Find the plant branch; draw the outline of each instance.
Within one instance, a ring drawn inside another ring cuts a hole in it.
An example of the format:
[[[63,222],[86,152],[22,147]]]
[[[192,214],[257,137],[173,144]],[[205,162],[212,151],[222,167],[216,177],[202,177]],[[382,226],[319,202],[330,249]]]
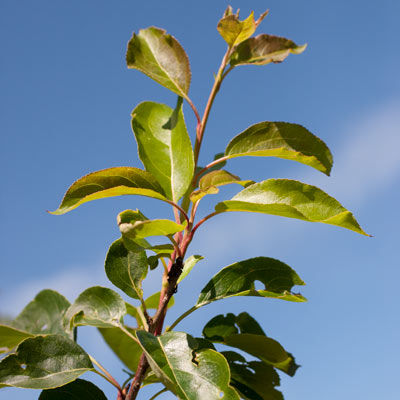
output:
[[[197,120],[197,124],[200,125],[201,123],[201,119],[199,113],[197,109],[191,100],[187,95],[185,98],[188,103],[192,109],[195,115]]]
[[[165,392],[169,390],[166,388],[165,388],[161,390],[151,397],[149,400],[153,400],[160,395]]]
[[[139,362],[137,370],[127,395],[126,394],[125,400],[135,400],[136,398],[142,382],[144,378],[149,365],[147,361],[146,357],[144,353],[143,352]]]
[[[189,224],[189,218],[187,214],[183,208],[178,205],[178,204],[172,201],[168,200],[163,200],[166,202],[171,205],[176,209],[180,211],[182,216],[186,219]],[[178,215],[174,209],[175,219],[176,217],[176,222],[180,224],[180,219]]]
[[[229,159],[229,156],[224,156],[210,163],[205,167],[198,172],[195,176],[193,181],[195,182],[199,179],[202,174],[212,167]]]
[[[112,375],[98,362],[93,357],[89,355],[90,359],[94,365],[95,364],[103,373],[102,373],[99,371],[95,370],[96,373],[101,376],[114,386],[120,391],[118,392],[122,392],[122,389],[118,382],[114,379]]]
[[[198,307],[194,306],[188,310],[180,316],[173,322],[171,326],[167,327],[166,332],[168,332],[172,330],[180,322],[189,315],[198,309]]]
[[[192,236],[193,236],[196,230],[205,222],[209,219],[221,213],[216,211],[206,216],[197,223],[192,230]]]

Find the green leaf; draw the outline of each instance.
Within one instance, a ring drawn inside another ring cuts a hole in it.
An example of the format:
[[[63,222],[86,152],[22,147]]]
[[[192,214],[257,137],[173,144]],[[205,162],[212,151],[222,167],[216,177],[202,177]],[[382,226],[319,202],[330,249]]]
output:
[[[193,255],[189,257],[184,261],[184,264],[181,275],[179,277],[177,283],[180,283],[191,271],[196,264],[200,261],[204,259],[204,257],[199,255]]]
[[[2,353],[11,351],[15,347],[25,339],[34,336],[27,332],[5,325],[0,325],[0,354]]]
[[[245,156],[271,156],[296,161],[312,167],[328,175],[330,174],[333,162],[332,154],[324,142],[300,125],[296,124],[281,122],[269,122],[265,121],[253,125],[235,137],[228,145],[224,154],[230,158]]]
[[[126,59],[128,68],[132,68],[137,69],[158,83],[182,97],[187,97],[190,85],[191,75],[189,60],[183,48],[175,38],[162,29],[154,27],[140,30],[138,34],[134,33],[128,44]]]
[[[277,298],[290,301],[301,302],[307,301],[304,297],[298,294],[291,293],[291,290],[294,285],[304,285],[304,283],[293,269],[282,262],[272,258],[264,257],[256,257],[232,264],[224,268],[214,276],[202,290],[196,304],[197,308],[210,303],[214,301],[234,296],[251,296]],[[256,280],[262,282],[265,286],[265,290],[256,290],[255,285]]]
[[[163,219],[148,220],[142,221],[132,220],[128,217],[132,210],[126,210],[118,215],[117,221],[122,235],[131,240],[137,241],[137,240],[152,236],[165,236],[172,235],[185,229],[187,223],[185,220],[184,224],[178,224],[174,221]]]
[[[142,286],[142,280],[146,277],[148,270],[148,264],[146,254],[144,251],[140,252],[133,252],[126,249],[122,240],[123,239],[117,239],[111,246],[107,254],[105,262],[105,269],[108,279],[116,286],[129,296],[139,300],[143,295]]]
[[[192,147],[186,127],[182,110],[182,105],[179,100],[175,111],[166,105],[152,102],[144,102],[138,105],[132,112],[132,128],[138,144],[139,156],[147,171],[151,172],[156,178],[164,190],[168,198],[176,202],[185,194],[191,182],[194,171],[194,160]]]
[[[275,387],[280,386],[280,379],[278,374],[272,366],[260,361],[246,361],[245,358],[237,353],[231,351],[223,352],[222,353],[227,360],[230,367],[231,375],[231,385],[240,393],[241,397],[247,400],[284,400],[282,393],[275,389]]]
[[[298,367],[295,362],[293,357],[276,341],[266,336],[259,324],[247,313],[243,313],[236,317],[235,315],[230,313],[227,316],[219,315],[210,320],[203,329],[203,334],[205,338],[213,342],[222,343],[229,346],[238,348],[283,371],[292,377]]]
[[[93,366],[89,357],[81,347],[69,338],[61,335],[48,335],[44,336],[37,336],[33,338],[28,338],[19,345],[15,353],[8,356],[0,362],[0,384],[4,384],[16,387],[35,389],[49,389],[64,385],[74,380],[87,371],[93,370]]]
[[[229,184],[235,183],[240,185],[246,187],[254,183],[254,181],[248,180],[241,180],[238,176],[234,175],[227,171],[223,170],[216,170],[206,174],[200,179],[199,184],[199,190],[192,192],[190,198],[192,202],[195,202],[203,197],[208,194],[215,194],[219,192],[217,187]]]
[[[285,38],[266,34],[262,34],[248,39],[237,46],[230,58],[230,62],[231,66],[244,65],[248,64],[257,65],[264,65],[272,62],[277,63],[282,62],[290,54],[301,54],[305,49],[307,45],[298,46],[292,41]]]
[[[98,286],[95,286],[87,289],[81,293],[67,311],[64,318],[64,325],[69,327],[70,330],[75,326],[85,325],[108,328],[109,327],[120,326],[121,319],[127,312],[125,303],[119,294],[110,289]]]
[[[103,338],[108,345],[122,362],[132,371],[136,371],[142,352],[141,346],[130,337],[120,329],[115,327],[116,328],[98,328]],[[134,335],[135,330],[130,328],[125,328],[130,332]]]
[[[34,335],[39,334],[66,334],[63,324],[63,318],[66,311],[70,305],[69,301],[63,296],[57,292],[52,290],[46,289],[39,292],[36,296],[23,310],[12,323],[12,326],[22,331],[30,333]]]
[[[217,28],[218,31],[230,47],[234,47],[247,39],[252,36],[260,22],[264,19],[268,12],[267,11],[261,15],[258,21],[254,21],[254,13],[252,12],[246,20],[240,21],[238,13],[233,15],[232,10],[227,10],[224,16],[219,22]]]
[[[229,368],[225,358],[216,351],[209,349],[202,349],[197,352],[198,344],[194,338],[182,332],[169,332],[157,337],[145,331],[137,331],[136,335],[145,353],[151,367],[156,376],[163,382],[166,387],[181,399],[192,400],[199,400],[207,398],[207,400],[234,400],[239,400],[237,393],[229,384],[230,377]]]
[[[165,194],[163,190],[156,180],[149,172],[131,167],[116,167],[102,170],[91,173],[79,179],[73,183],[66,193],[59,207],[56,211],[50,213],[56,215],[64,214],[76,208],[84,203],[94,200],[123,195],[140,195],[166,201]]]
[[[160,297],[161,293],[160,292],[156,292],[145,300],[145,304],[147,309],[157,309],[159,305]],[[168,303],[167,309],[168,308],[172,307],[175,303],[175,300],[173,296],[172,296]]]
[[[298,181],[282,179],[271,179],[251,185],[234,196],[231,200],[218,203],[215,208],[217,212],[238,211],[256,212],[281,216],[299,219],[310,222],[319,222],[338,226],[349,229],[361,234],[368,236],[362,229],[351,212],[346,209],[335,199],[327,194],[317,187],[305,184]]]
[[[45,390],[39,395],[39,400],[70,400],[74,399],[101,400],[107,400],[107,399],[102,390],[92,383],[88,381],[80,379],[78,379],[64,386],[58,388]]]

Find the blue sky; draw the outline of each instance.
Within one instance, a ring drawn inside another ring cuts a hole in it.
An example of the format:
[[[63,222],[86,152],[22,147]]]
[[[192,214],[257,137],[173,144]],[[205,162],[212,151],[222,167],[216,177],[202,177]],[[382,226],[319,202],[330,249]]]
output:
[[[271,10],[258,31],[287,37],[309,48],[301,55],[291,56],[281,65],[236,68],[226,80],[212,111],[200,159],[203,164],[225,148],[230,139],[250,125],[265,120],[300,123],[327,142],[336,160],[330,179],[303,165],[281,160],[244,158],[232,160],[227,169],[245,179],[262,180],[271,177],[291,178],[318,185],[351,210],[372,239],[335,227],[262,215],[232,214],[217,217],[202,228],[189,253],[204,256],[176,297],[177,305],[170,311],[169,323],[193,304],[201,288],[219,269],[235,261],[260,255],[278,258],[293,267],[308,284],[301,291],[310,301],[304,305],[252,298],[230,299],[205,307],[178,326],[196,336],[211,317],[220,313],[248,311],[261,322],[268,335],[280,341],[303,365],[294,378],[281,377],[285,400],[398,399],[398,339],[400,331],[397,290],[400,277],[398,251],[400,147],[399,3],[395,1],[268,1],[248,0],[229,3],[246,17],[252,9],[258,15],[267,8]],[[108,285],[102,264],[109,245],[120,235],[115,218],[119,211],[137,207],[150,217],[172,217],[169,209],[156,201],[132,196],[89,203],[64,216],[51,216],[44,211],[56,209],[68,185],[88,172],[112,166],[141,166],[130,126],[130,112],[140,101],[151,100],[174,105],[175,96],[138,72],[125,67],[126,44],[133,31],[152,25],[164,28],[181,42],[191,61],[192,75],[191,98],[202,110],[225,47],[214,27],[228,3],[221,1],[184,2],[180,1],[91,1],[80,2],[3,0],[0,4],[1,57],[0,68],[1,166],[3,173],[1,197],[1,253],[0,314],[16,315],[42,288],[55,288],[72,300],[87,286]],[[94,329],[84,328],[80,343],[122,381],[121,364],[113,358]],[[37,399],[39,392],[2,388],[0,399]],[[207,214],[218,199],[228,199],[235,191],[228,187],[217,197],[203,200],[201,214]],[[159,289],[159,271],[149,273],[145,286],[148,295]],[[184,110],[193,139],[194,121],[189,108]],[[96,380],[110,399],[115,397],[113,388]],[[156,389],[150,388],[139,397],[147,400]],[[159,399],[173,399],[168,393]]]

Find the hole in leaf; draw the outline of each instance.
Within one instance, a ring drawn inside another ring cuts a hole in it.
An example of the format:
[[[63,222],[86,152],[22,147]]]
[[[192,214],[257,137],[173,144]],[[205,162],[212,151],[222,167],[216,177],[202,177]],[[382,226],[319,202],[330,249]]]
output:
[[[222,398],[224,397],[224,392],[221,391],[219,394],[219,397]]]
[[[195,351],[192,351],[192,360],[191,360],[193,364],[195,364],[197,367],[199,364],[199,363],[197,359],[196,360],[197,355],[196,355]]]
[[[47,329],[48,327],[47,323],[46,325],[45,323],[41,328],[42,331]]]
[[[25,364],[21,364],[21,367],[24,371],[27,367],[27,365]]]
[[[265,284],[262,282],[257,280],[257,281],[254,282],[255,289],[258,291],[259,290],[266,290]]]

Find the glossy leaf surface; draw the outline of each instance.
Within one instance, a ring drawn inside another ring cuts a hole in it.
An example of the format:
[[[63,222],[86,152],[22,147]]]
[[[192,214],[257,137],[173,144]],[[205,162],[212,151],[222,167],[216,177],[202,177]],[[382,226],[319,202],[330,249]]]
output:
[[[144,251],[140,252],[133,252],[126,249],[122,240],[123,239],[117,239],[111,246],[107,254],[105,262],[105,269],[108,279],[116,286],[123,291],[129,296],[137,299],[141,298],[143,294],[142,287],[142,280],[146,277],[148,270],[148,264],[146,254]]]
[[[132,37],[128,44],[126,59],[128,68],[133,68],[137,69],[157,82],[180,96],[184,97],[188,94],[191,78],[191,72],[188,58],[184,50],[177,40],[162,29],[154,27],[140,30],[138,34],[133,33]]]
[[[63,324],[63,319],[65,312],[70,305],[69,301],[63,296],[57,292],[52,290],[46,289],[38,293],[35,297],[23,310],[12,323],[13,327],[32,334],[66,334]]]
[[[38,400],[107,400],[107,399],[102,390],[92,383],[88,381],[80,379],[78,379],[64,386],[58,388],[45,390],[41,393]]]
[[[215,208],[217,212],[238,211],[257,212],[299,219],[310,222],[319,222],[338,226],[349,229],[361,234],[369,236],[362,229],[351,212],[344,208],[338,201],[315,186],[308,185],[298,181],[282,179],[271,179],[251,185],[234,196],[231,200],[218,203]]]
[[[243,156],[271,156],[296,161],[312,167],[328,175],[330,174],[333,162],[332,154],[324,142],[300,125],[283,122],[268,122],[267,121],[253,125],[235,137],[228,145],[225,152],[225,156],[231,158]]]
[[[153,174],[163,188],[168,198],[176,202],[185,194],[192,180],[194,169],[194,161],[192,147],[185,123],[183,115],[181,102],[178,101],[175,111],[166,105],[152,102],[144,102],[138,105],[132,112],[132,128],[138,144],[139,156],[147,171]]]
[[[122,362],[132,371],[136,371],[142,351],[142,348],[138,344],[138,343],[120,329],[115,327],[116,328],[99,328],[100,333],[107,344],[113,351]],[[127,328],[130,333],[134,336],[135,329]]]
[[[266,336],[259,324],[247,313],[242,313],[237,316],[230,313],[225,316],[219,315],[210,320],[203,329],[203,334],[205,338],[213,342],[217,342],[240,349],[281,370],[293,376],[298,366],[295,364],[294,359],[277,341]]]
[[[237,393],[229,384],[230,377],[229,368],[225,358],[216,351],[209,349],[203,349],[196,351],[199,346],[194,338],[182,332],[170,332],[156,337],[145,331],[137,331],[137,336],[153,371],[169,390],[176,394],[180,399],[191,400],[202,400],[206,398],[210,400],[239,400]]]
[[[125,303],[119,294],[110,289],[98,286],[95,286],[87,289],[81,293],[65,314],[64,323],[67,326],[71,329],[75,326],[85,325],[108,328],[109,327],[119,326],[122,317],[127,313]]]
[[[203,259],[204,259],[204,257],[199,255],[195,255],[188,257],[184,262],[184,264],[181,275],[179,277],[177,283],[180,283],[191,271],[196,264]]]
[[[261,34],[255,37],[250,38],[240,44],[233,52],[230,59],[230,64],[233,66],[249,64],[256,65],[264,65],[270,63],[278,63],[283,61],[290,54],[301,54],[305,49],[307,45],[298,46],[292,41],[288,39],[276,36],[265,34]]]
[[[280,386],[280,379],[278,374],[272,366],[260,361],[248,361],[236,352],[228,351],[226,352],[222,352],[229,364],[231,372],[231,384],[240,394],[243,399],[248,400],[284,400],[282,393],[275,389],[275,387]]]
[[[2,353],[11,351],[15,347],[25,339],[34,336],[27,332],[5,325],[0,325],[0,354]]]
[[[116,167],[102,170],[91,173],[79,179],[73,183],[66,193],[58,209],[50,214],[60,215],[70,211],[76,208],[82,204],[94,200],[125,195],[139,195],[153,198],[161,200],[166,200],[164,191],[153,176],[149,172],[131,167]]]
[[[282,262],[272,258],[264,257],[257,257],[232,264],[224,268],[214,276],[202,290],[196,304],[197,308],[214,301],[234,296],[252,296],[276,298],[291,301],[302,302],[307,300],[301,295],[292,293],[291,290],[294,285],[304,285],[304,283],[293,269]],[[259,290],[255,288],[255,282],[261,281],[265,286],[265,290]]]
[[[84,373],[94,369],[89,357],[80,346],[73,341],[62,335],[45,335],[27,339],[20,344],[14,353],[1,360],[0,365],[0,384],[4,384],[16,387],[36,389],[49,389],[64,385],[74,380]]]

